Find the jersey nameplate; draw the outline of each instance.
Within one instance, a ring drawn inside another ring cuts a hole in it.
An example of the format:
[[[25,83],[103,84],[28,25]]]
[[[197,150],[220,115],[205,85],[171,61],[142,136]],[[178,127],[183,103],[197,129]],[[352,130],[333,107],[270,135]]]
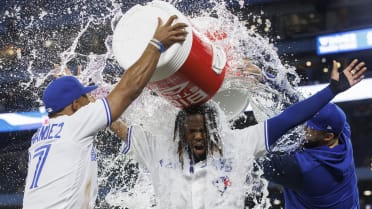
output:
[[[33,136],[31,140],[31,145],[32,145],[37,142],[45,140],[53,139],[57,139],[61,138],[60,133],[61,133],[64,126],[64,125],[63,121],[62,123],[54,123],[42,126],[37,131]]]

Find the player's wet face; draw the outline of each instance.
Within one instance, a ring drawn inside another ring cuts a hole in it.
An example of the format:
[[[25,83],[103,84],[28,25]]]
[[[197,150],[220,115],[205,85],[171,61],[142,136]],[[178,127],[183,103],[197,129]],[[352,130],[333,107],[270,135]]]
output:
[[[306,141],[304,145],[307,148],[311,148],[321,146],[325,145],[324,144],[324,140],[326,132],[324,131],[320,131],[312,129],[308,127],[307,126],[305,130],[306,132]]]
[[[185,125],[185,136],[189,146],[193,154],[195,162],[198,162],[206,159],[207,150],[206,133],[203,115],[199,114],[193,114],[195,115],[190,115],[186,116]]]

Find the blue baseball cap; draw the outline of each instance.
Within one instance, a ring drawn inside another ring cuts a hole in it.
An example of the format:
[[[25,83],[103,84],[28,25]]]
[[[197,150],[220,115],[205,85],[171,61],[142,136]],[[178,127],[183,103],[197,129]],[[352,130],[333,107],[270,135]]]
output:
[[[84,87],[79,80],[72,76],[65,76],[58,78],[50,83],[46,88],[43,95],[42,99],[46,109],[49,114],[58,112],[62,110],[67,106],[73,103],[73,101],[97,88],[97,86],[88,86]]]
[[[345,125],[346,121],[346,116],[342,109],[340,108],[336,105],[332,103],[329,103],[318,112],[313,118],[308,121],[307,122],[307,126],[312,129],[317,130],[323,131],[332,132],[337,135],[341,133]]]

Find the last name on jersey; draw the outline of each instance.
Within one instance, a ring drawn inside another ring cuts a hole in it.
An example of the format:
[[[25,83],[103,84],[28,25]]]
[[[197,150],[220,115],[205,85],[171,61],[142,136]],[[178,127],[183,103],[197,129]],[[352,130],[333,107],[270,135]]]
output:
[[[31,140],[31,145],[32,145],[37,142],[45,140],[56,139],[57,139],[61,138],[60,133],[61,133],[64,126],[64,125],[63,121],[62,123],[49,123],[51,124],[44,125],[38,129],[36,133],[33,136]]]

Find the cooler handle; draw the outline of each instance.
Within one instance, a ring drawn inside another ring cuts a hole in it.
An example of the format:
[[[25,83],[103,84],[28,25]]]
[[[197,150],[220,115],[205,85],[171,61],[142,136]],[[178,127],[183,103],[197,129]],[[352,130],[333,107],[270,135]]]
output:
[[[225,66],[227,61],[225,52],[224,51],[222,47],[218,46],[212,45],[213,53],[212,68],[217,74],[221,74]]]

